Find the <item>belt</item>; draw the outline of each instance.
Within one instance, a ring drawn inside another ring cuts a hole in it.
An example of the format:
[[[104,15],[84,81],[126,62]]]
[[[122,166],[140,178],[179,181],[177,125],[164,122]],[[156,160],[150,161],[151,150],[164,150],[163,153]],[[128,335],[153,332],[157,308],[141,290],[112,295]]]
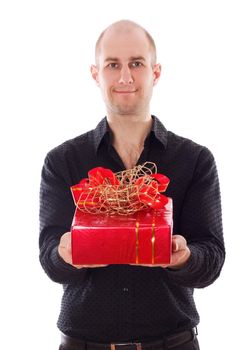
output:
[[[197,329],[193,327],[193,329],[181,332],[178,332],[172,335],[166,337],[160,340],[149,342],[139,342],[139,341],[124,343],[111,343],[103,344],[105,343],[86,342],[73,337],[71,337],[61,333],[61,344],[65,350],[160,350],[173,349],[174,347],[182,345],[192,340],[196,337],[197,333]]]

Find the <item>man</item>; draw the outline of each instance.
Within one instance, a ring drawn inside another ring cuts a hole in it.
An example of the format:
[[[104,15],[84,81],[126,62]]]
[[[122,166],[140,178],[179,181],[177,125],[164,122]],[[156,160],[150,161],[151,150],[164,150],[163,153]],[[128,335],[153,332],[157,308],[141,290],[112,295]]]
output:
[[[222,231],[220,196],[218,178],[213,156],[208,149],[166,130],[159,120],[150,114],[150,104],[153,88],[160,78],[161,66],[156,63],[156,50],[154,42],[150,35],[136,23],[123,20],[110,25],[99,37],[96,47],[96,65],[91,66],[91,74],[100,89],[106,106],[107,114],[95,129],[63,144],[49,152],[46,158],[42,173],[40,212],[40,260],[44,269],[51,279],[63,285],[64,291],[58,325],[62,333],[62,343],[59,348],[64,350],[79,349],[96,350],[169,349],[182,350],[199,349],[195,328],[199,320],[193,297],[193,288],[203,288],[214,282],[219,275],[224,261],[225,253]],[[115,172],[131,168],[146,161],[155,162],[159,171],[171,179],[166,195],[173,198],[174,208],[174,233],[172,247],[172,260],[168,266],[113,265],[103,266],[73,266],[71,256],[71,237],[70,228],[75,208],[69,187],[86,177],[89,170],[97,166],[109,168]]]

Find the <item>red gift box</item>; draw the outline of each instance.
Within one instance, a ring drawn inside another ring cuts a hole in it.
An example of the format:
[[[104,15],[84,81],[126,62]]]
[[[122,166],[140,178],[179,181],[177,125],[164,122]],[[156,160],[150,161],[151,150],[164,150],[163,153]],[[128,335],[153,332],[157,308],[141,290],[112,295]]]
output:
[[[73,264],[79,265],[108,264],[166,264],[170,263],[171,254],[172,220],[172,200],[169,198],[167,203],[164,208],[157,210],[151,209],[139,211],[129,216],[96,214],[85,213],[78,209],[76,209],[72,225],[72,254]]]

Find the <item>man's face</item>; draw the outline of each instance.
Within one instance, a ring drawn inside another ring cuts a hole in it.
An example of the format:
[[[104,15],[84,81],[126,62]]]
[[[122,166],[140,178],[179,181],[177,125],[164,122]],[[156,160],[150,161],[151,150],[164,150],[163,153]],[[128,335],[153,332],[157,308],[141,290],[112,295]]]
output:
[[[97,66],[92,66],[91,71],[93,76],[101,90],[102,94],[108,113],[123,115],[139,115],[149,113],[149,105],[152,94],[152,90],[160,75],[160,66],[153,63],[153,52],[149,42],[143,31],[137,29],[133,29],[129,32],[120,32],[112,30],[105,34],[101,42],[99,53],[97,59]]]

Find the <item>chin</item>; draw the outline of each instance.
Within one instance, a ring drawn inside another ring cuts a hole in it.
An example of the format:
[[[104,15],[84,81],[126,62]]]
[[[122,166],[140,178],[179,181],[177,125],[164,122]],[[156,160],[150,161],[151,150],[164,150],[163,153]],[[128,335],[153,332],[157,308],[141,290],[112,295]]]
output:
[[[135,106],[130,106],[126,105],[128,106],[116,106],[112,109],[118,113],[123,115],[132,114],[137,114],[138,112],[138,108]]]

